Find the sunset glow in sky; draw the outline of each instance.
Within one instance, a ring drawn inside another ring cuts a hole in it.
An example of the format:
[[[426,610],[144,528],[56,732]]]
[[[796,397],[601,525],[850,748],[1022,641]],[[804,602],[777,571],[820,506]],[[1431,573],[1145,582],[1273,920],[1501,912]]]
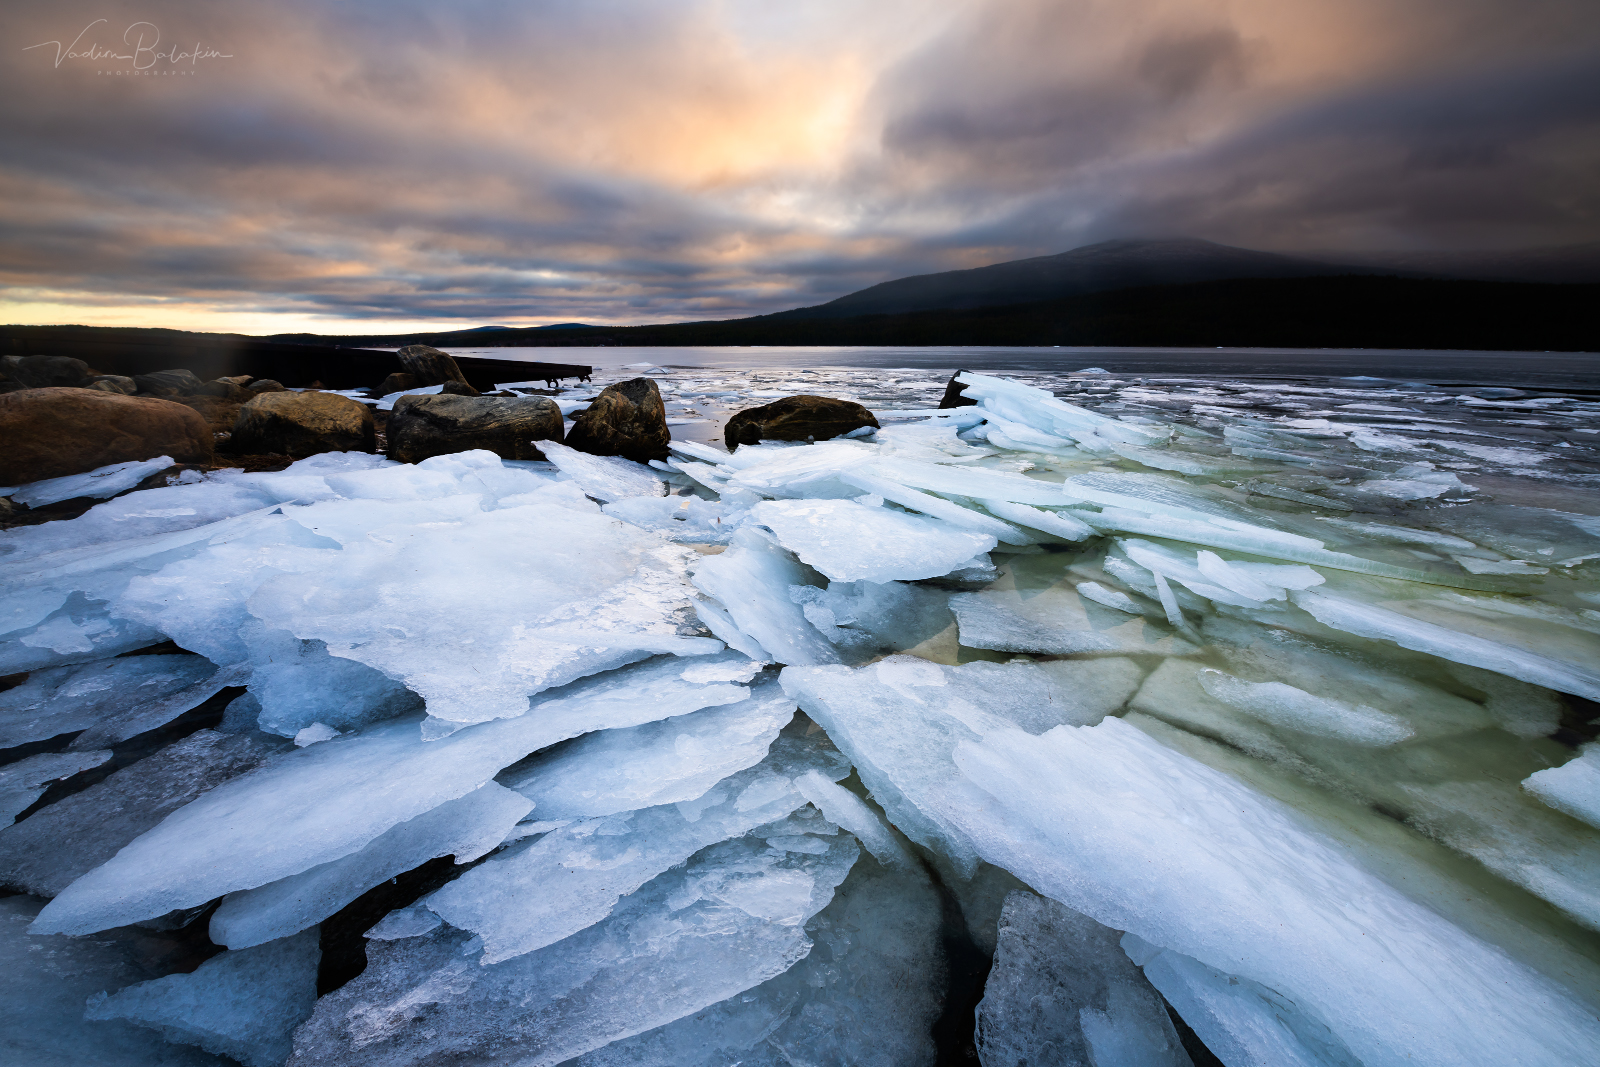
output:
[[[1593,0],[806,0],[465,0],[280,0],[264,3],[13,0],[0,9],[0,322],[167,326],[199,330],[353,332],[577,321],[619,323],[738,317],[822,302],[889,278],[1052,253],[1104,238],[1190,236],[1278,251],[1509,248],[1600,240],[1600,5]]]

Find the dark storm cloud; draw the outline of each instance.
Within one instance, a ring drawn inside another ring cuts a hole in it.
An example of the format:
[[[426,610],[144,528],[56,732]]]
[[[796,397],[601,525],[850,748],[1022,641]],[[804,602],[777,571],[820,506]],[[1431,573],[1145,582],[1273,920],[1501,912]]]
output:
[[[1591,0],[1416,0],[1402,8],[1375,0],[924,0],[887,0],[869,9],[835,0],[782,9],[674,0],[435,4],[411,0],[291,0],[269,6],[181,0],[12,4],[0,16],[6,54],[0,60],[0,278],[10,317],[60,317],[62,307],[173,314],[385,321],[626,321],[733,316],[819,302],[890,277],[1058,251],[1089,240],[1128,235],[1189,235],[1275,248],[1509,246],[1600,239],[1600,19]],[[161,26],[164,40],[201,41],[233,52],[186,79],[109,78],[23,46],[66,35],[101,17],[109,40],[140,18]]]

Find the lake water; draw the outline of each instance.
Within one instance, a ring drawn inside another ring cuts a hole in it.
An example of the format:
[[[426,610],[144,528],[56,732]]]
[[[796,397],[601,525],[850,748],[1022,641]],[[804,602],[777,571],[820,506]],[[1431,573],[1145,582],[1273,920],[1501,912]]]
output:
[[[843,368],[912,369],[949,373],[957,368],[996,372],[1061,374],[1098,366],[1116,375],[1224,376],[1238,378],[1316,379],[1366,376],[1398,382],[1417,381],[1438,385],[1498,385],[1567,390],[1600,390],[1600,353],[1575,353],[1330,349],[1245,349],[972,347],[818,346],[814,347],[719,347],[449,348],[450,353],[539,362],[580,362],[610,373],[640,362],[675,369]]]

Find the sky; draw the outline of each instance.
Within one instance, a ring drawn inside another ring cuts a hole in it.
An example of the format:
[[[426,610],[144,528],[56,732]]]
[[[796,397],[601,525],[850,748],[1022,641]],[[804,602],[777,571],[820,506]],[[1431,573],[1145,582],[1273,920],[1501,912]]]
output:
[[[1600,240],[1600,3],[1590,0],[595,0],[0,0],[0,322],[148,326],[255,333],[353,333],[565,322],[628,323],[730,318],[816,304],[887,279],[1055,253],[1109,238],[1191,237],[1284,252],[1525,248]]]

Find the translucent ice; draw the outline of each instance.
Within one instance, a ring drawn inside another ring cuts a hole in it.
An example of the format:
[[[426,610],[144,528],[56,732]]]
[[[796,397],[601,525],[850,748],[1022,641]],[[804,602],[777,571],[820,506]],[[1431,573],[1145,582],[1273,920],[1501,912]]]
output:
[[[320,953],[317,930],[251,949],[226,952],[207,961],[191,974],[177,974],[132,986],[110,995],[101,993],[89,999],[86,1017],[92,1020],[124,1019],[162,1032],[171,1041],[194,1045],[235,1059],[249,1067],[279,1067],[292,1051],[291,1031],[310,1015],[316,1000],[316,977]]]
[[[1160,997],[1118,945],[1121,935],[1055,901],[1020,890],[1007,896],[1000,920],[996,952],[977,1011],[976,1044],[983,1067],[1061,1067],[1091,1063],[1098,1067],[1190,1067],[1189,1063]]]
[[[210,926],[211,941],[235,949],[247,948],[285,937],[322,921],[372,887],[439,856],[453,855],[458,864],[475,860],[497,846],[516,823],[532,808],[530,801],[492,781],[473,792],[389,829],[356,853],[260,887],[229,895],[212,915]]]
[[[691,800],[578,823],[550,832],[534,842],[507,850],[426,898],[425,904],[452,925],[481,935],[484,946],[483,963],[490,964],[540,949],[606,918],[618,899],[701,849],[779,819],[808,803],[794,779],[810,770],[820,770],[837,779],[848,771],[832,746],[785,735],[765,762],[733,775]]]
[[[1146,975],[1215,1054],[1227,1064],[1264,1067],[1359,1067],[1359,1062],[1326,1026],[1304,1014],[1292,1000],[1257,982],[1218,970],[1183,954],[1151,946],[1130,933],[1122,940],[1130,958],[1142,966]]]
[[[132,703],[140,704],[175,693],[213,674],[217,667],[200,656],[154,655],[105,659],[81,666],[62,667],[32,673],[24,683],[0,694],[0,749],[88,728]]]
[[[230,737],[204,728],[154,754],[110,774],[103,781],[41,809],[22,822],[0,830],[0,882],[38,896],[54,897],[79,877],[108,860],[130,842],[207,789],[261,764],[283,746],[257,734]]]
[[[937,520],[884,507],[870,507],[848,500],[770,501],[756,505],[751,513],[754,520],[771,528],[781,544],[831,580],[882,582],[931,578],[947,574],[975,556],[996,547],[994,536],[950,526]]]
[[[748,527],[735,533],[726,552],[698,560],[692,571],[694,585],[722,608],[736,627],[766,653],[762,658],[784,663],[836,663],[839,656],[829,643],[806,619],[801,607],[790,598],[788,587],[822,585],[815,573],[789,556],[770,534]]]
[[[1600,829],[1600,749],[1591,744],[1586,746],[1580,756],[1559,767],[1538,771],[1523,781],[1523,788],[1547,804]]]
[[[865,1067],[924,1067],[937,1061],[931,1027],[938,1015],[945,974],[938,939],[941,917],[938,895],[920,869],[887,871],[863,858],[836,891],[833,901],[805,926],[815,944],[808,955],[782,975],[668,1025],[599,1048],[574,1061],[575,1067],[787,1067],[794,1062]]]
[[[503,776],[502,782],[533,801],[540,820],[600,817],[660,804],[671,804],[701,796],[722,778],[761,761],[783,726],[794,716],[795,704],[772,683],[754,689],[746,700],[626,729],[596,731],[538,756]]]
[[[992,806],[940,803],[939,814],[961,828],[990,861],[1004,866],[1036,888],[1101,922],[1275,990],[1328,1029],[1364,1064],[1513,1062],[1547,1064],[1575,1062],[1600,1038],[1600,1023],[1558,987],[1377,880],[1326,840],[1304,830],[1291,814],[1239,782],[1170,750],[1116,718],[1092,728],[1059,728],[1039,737],[1004,729],[959,746],[955,758],[965,777],[995,801]]]
[[[319,1001],[313,1018],[298,1031],[291,1065],[336,1064],[340,1067],[422,1065],[492,1047],[502,1059],[531,1067],[552,1065],[694,1013],[784,972],[812,948],[804,923],[827,904],[860,852],[849,835],[838,834],[821,853],[773,850],[758,836],[716,844],[627,898],[605,921],[543,949],[494,964],[479,964],[480,943],[444,925],[428,935],[368,944],[369,966],[360,977]]]
[[[550,442],[539,445],[547,458],[589,496],[607,503],[635,497],[663,497],[666,493],[666,484],[659,475],[646,465],[619,457],[591,455],[558,443]]]
[[[536,703],[531,714],[461,730],[439,741],[423,742],[415,720],[402,719],[287,753],[256,771],[220,785],[179,810],[63,891],[39,918],[40,932],[90,932],[157,916],[271,882],[354,853],[388,829],[474,790],[504,767],[543,747],[592,730],[624,727],[745,698],[744,686],[688,683],[677,677],[685,664],[674,657],[580,683]]]
[[[1213,669],[1202,669],[1198,676],[1200,686],[1210,696],[1230,706],[1262,720],[1288,729],[1337,738],[1364,745],[1391,745],[1414,735],[1414,729],[1402,719],[1366,705],[1354,705],[1331,698],[1319,696],[1280,682],[1251,683]]]
[[[132,488],[145,478],[174,465],[170,456],[160,456],[149,460],[112,464],[85,473],[34,482],[17,489],[0,489],[0,495],[9,496],[16,502],[35,507],[79,497],[104,498],[113,496]]]
[[[111,758],[111,750],[84,750],[58,754],[40,754],[0,767],[0,826],[10,826],[17,815],[32,805],[56,780],[70,777],[83,770],[97,766]]]
[[[0,1042],[6,1061],[19,1067],[226,1067],[233,1063],[189,1046],[172,1045],[152,1031],[121,1021],[84,1021],[85,998],[149,979],[163,973],[150,967],[148,948],[134,938],[42,939],[28,935],[26,927],[42,904],[21,894],[0,898],[0,1002],[7,1011],[6,1030]]]

